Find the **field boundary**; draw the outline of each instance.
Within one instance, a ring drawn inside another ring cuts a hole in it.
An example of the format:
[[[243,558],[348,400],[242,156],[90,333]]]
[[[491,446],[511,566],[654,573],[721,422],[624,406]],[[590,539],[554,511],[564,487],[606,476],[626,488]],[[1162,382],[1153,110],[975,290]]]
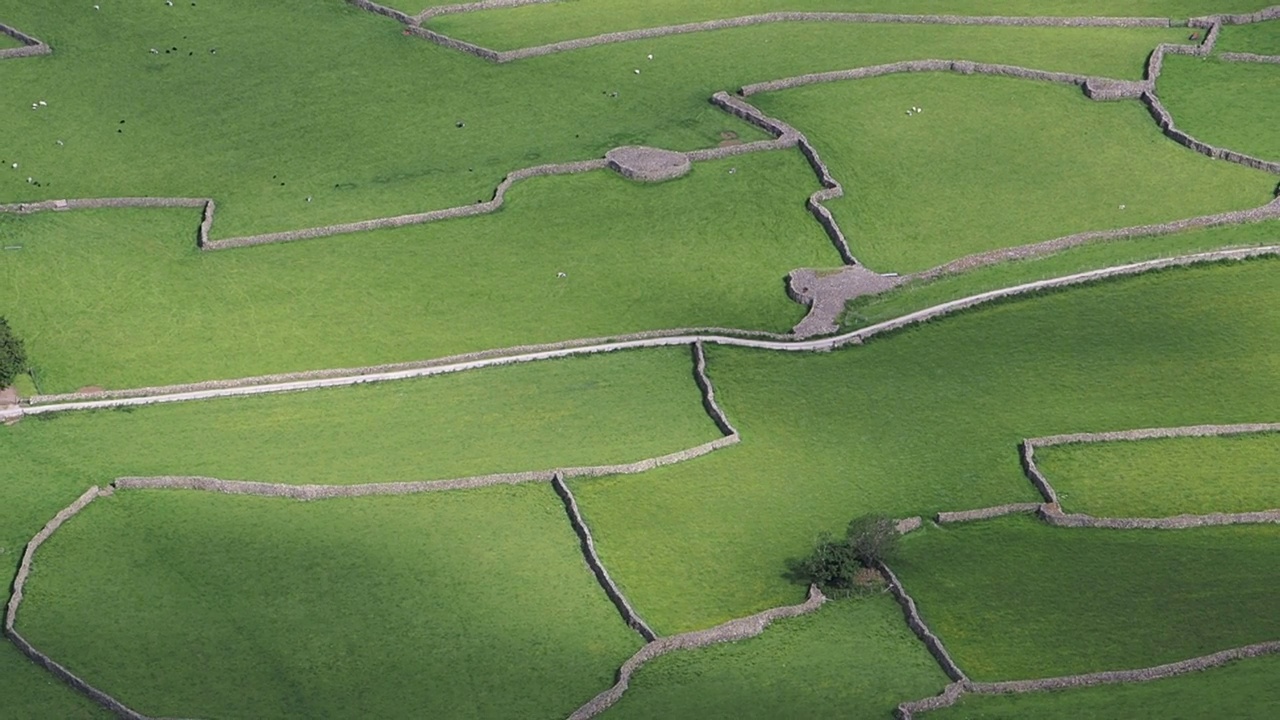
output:
[[[846,333],[817,339],[786,341],[753,339],[713,334],[651,334],[643,337],[599,342],[567,341],[534,351],[492,351],[477,359],[445,359],[406,364],[393,370],[361,371],[338,370],[215,381],[198,384],[153,387],[80,396],[87,399],[64,401],[67,396],[34,396],[22,399],[25,404],[8,412],[6,419],[60,412],[115,408],[319,389],[431,376],[488,367],[598,353],[699,343],[793,352],[828,351],[848,345],[858,345],[885,334],[999,300],[1169,268],[1280,256],[1280,244],[1191,254],[1102,268],[993,290],[953,300]]]
[[[23,47],[0,49],[0,60],[12,58],[28,57],[49,54],[53,51],[47,44],[35,37],[23,32],[15,27],[0,22],[0,33],[8,36],[21,43]]]
[[[643,646],[619,668],[615,685],[597,695],[569,716],[569,720],[587,720],[600,714],[615,704],[627,690],[632,677],[644,664],[658,657],[674,651],[698,648],[756,637],[776,620],[814,612],[828,600],[816,586],[811,585],[805,602],[801,604],[771,608],[750,616],[731,620],[711,628],[675,635],[661,637]]]

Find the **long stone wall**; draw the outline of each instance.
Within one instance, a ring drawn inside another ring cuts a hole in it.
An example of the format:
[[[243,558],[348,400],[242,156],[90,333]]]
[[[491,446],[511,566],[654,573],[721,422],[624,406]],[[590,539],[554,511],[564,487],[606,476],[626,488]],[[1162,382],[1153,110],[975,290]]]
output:
[[[1168,678],[1218,667],[1239,660],[1280,653],[1280,641],[1270,641],[1229,649],[1168,664],[1129,670],[1107,671],[1039,679],[985,683],[968,680],[952,683],[941,695],[900,704],[896,713],[901,720],[912,720],[917,714],[954,705],[966,693],[990,695],[1050,691],[1110,684],[1144,682]]]
[[[976,521],[1013,514],[1026,513],[1035,513],[1041,509],[1041,503],[1029,502],[1031,503],[1015,503],[963,511],[938,512],[934,520],[939,524],[943,524]]]
[[[552,487],[564,503],[573,530],[579,538],[586,563],[612,603],[613,603],[628,626],[634,629],[648,642],[652,642],[659,637],[642,618],[627,599],[610,575],[600,559],[591,533],[572,492],[558,473],[552,479]]]
[[[701,393],[704,409],[723,434],[727,437],[737,437],[738,433],[716,401],[714,388],[706,372],[706,360],[703,345],[700,341],[692,344],[692,349],[694,361],[694,376],[695,382]]]
[[[475,2],[436,6],[425,9],[414,18],[415,22],[420,23],[438,15],[466,13],[487,10],[519,7],[528,5],[554,3],[562,0],[480,0]]]
[[[68,506],[56,514],[32,539],[26,546],[15,577],[4,621],[4,632],[22,653],[68,685],[121,718],[128,720],[149,720],[145,716],[133,710],[106,693],[93,686],[41,651],[24,638],[15,626],[17,616],[36,551],[50,537],[67,521],[76,515],[101,494],[108,494],[94,485]]]
[[[1252,53],[1238,52],[1222,52],[1217,57],[1222,60],[1237,62],[1244,62],[1263,63],[1280,64],[1280,55],[1261,55]]]
[[[585,704],[571,715],[569,720],[587,720],[600,714],[616,703],[626,691],[635,672],[650,660],[674,651],[703,647],[716,644],[741,640],[757,636],[775,620],[806,614],[816,611],[827,599],[816,586],[810,586],[808,600],[798,605],[773,608],[748,617],[736,619],[709,629],[671,636],[662,637],[645,645],[619,668],[616,683]]]
[[[786,22],[858,23],[871,24],[911,24],[1032,27],[1168,27],[1172,23],[1166,18],[1085,17],[917,15],[874,13],[812,12],[772,12],[767,13],[606,33],[593,36],[503,51],[494,50],[467,43],[470,47],[483,51],[485,59],[500,63],[576,50],[602,45],[676,35]],[[440,33],[433,32],[423,38],[456,49],[461,49],[451,43],[459,42]]]

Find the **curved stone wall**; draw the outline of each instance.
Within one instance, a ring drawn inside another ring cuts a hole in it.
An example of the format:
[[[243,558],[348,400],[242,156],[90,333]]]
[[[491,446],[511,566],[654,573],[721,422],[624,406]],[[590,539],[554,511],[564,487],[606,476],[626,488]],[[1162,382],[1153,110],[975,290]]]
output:
[[[17,630],[15,626],[18,611],[24,595],[25,584],[29,576],[35,553],[44,542],[65,523],[100,495],[109,494],[94,485],[68,506],[56,514],[33,538],[26,546],[15,577],[4,621],[4,632],[24,655],[50,672],[65,683],[124,720],[149,720],[145,716],[133,710],[106,693],[91,685],[62,665],[55,661],[28,642]]]
[[[601,693],[581,707],[570,716],[570,720],[585,720],[595,717],[616,703],[626,691],[635,672],[648,661],[670,652],[741,640],[757,636],[775,620],[810,613],[817,610],[827,599],[816,586],[810,586],[808,599],[800,605],[773,608],[745,618],[739,618],[709,629],[660,638],[643,646],[638,652],[625,662],[619,670],[615,685]]]

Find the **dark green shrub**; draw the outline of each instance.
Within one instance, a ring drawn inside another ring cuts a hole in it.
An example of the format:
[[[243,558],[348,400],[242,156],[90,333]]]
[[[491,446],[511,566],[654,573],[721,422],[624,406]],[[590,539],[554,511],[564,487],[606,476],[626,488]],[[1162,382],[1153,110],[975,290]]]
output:
[[[14,335],[5,317],[0,317],[0,388],[10,386],[16,378],[28,370],[28,361],[22,341]]]

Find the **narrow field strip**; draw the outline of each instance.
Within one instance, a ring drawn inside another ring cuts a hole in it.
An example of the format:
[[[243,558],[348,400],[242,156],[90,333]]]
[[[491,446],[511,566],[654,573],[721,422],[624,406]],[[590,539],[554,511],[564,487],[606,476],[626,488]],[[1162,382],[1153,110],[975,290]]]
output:
[[[757,340],[720,335],[664,335],[659,332],[648,338],[584,345],[578,341],[559,344],[557,349],[500,356],[448,364],[432,361],[425,367],[351,375],[333,375],[319,379],[288,380],[276,375],[269,384],[257,384],[258,378],[212,382],[210,389],[188,390],[191,386],[148,388],[146,394],[116,397],[101,393],[107,399],[35,404],[40,398],[27,398],[28,405],[5,411],[1,418],[9,419],[60,412],[127,407],[298,391],[433,376],[492,366],[506,365],[648,347],[662,347],[700,343],[796,352],[825,351],[852,344],[860,344],[872,338],[987,303],[1015,296],[1171,268],[1280,255],[1280,246],[1261,247],[1219,251],[1133,263],[1005,288],[951,301],[894,319],[832,337],[792,342]]]

